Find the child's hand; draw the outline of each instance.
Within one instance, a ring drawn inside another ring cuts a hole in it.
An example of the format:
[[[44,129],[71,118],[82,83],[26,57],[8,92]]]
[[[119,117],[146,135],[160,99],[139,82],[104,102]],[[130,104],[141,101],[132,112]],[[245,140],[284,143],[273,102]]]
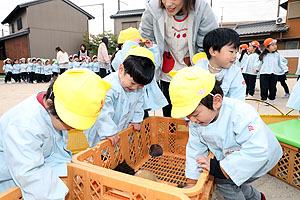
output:
[[[256,69],[254,69],[254,73],[257,74],[258,72],[258,70]]]
[[[201,168],[206,169],[209,173],[210,169],[210,158],[207,156],[202,156],[204,157],[200,157],[195,161],[199,164],[199,168]]]
[[[135,38],[134,37],[133,42],[139,43],[137,44],[142,43],[142,39],[140,38]]]
[[[108,136],[107,139],[109,139],[111,141],[111,145],[114,146],[119,142],[120,138],[118,134],[116,134],[112,136]]]
[[[128,127],[131,127],[132,126],[135,131],[139,131],[141,128],[141,123],[130,123]]]
[[[153,44],[151,40],[147,39],[146,38],[145,45],[148,49],[149,48],[153,46]]]

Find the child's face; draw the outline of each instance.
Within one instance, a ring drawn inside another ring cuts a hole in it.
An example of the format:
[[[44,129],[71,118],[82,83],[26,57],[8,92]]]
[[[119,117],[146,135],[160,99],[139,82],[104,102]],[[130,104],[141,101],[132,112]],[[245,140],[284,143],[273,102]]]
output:
[[[42,63],[43,62],[39,60],[38,63],[39,64],[41,65]]]
[[[222,96],[218,94],[216,94],[213,99],[213,110],[210,109],[203,105],[204,104],[199,104],[195,111],[186,117],[192,122],[199,124],[203,126],[207,126],[217,120],[222,103]]]
[[[162,0],[162,2],[167,12],[167,13],[169,16],[173,16],[177,14],[182,8],[184,4],[184,0]]]
[[[236,58],[237,49],[233,47],[235,46],[233,44],[231,45],[226,45],[223,47],[222,47],[220,51],[214,50],[212,48],[210,49],[211,53],[211,57],[217,65],[223,68],[227,68],[227,69],[231,67],[234,62],[235,62]]]
[[[11,61],[9,60],[5,63],[7,64],[11,64]]]
[[[266,48],[269,52],[273,52],[277,50],[277,43],[273,43],[267,47]]]
[[[97,62],[98,61],[96,57],[93,61],[93,62]]]
[[[255,49],[254,46],[250,45],[249,46],[248,52],[250,53],[254,53]]]
[[[75,56],[74,61],[78,62],[78,58],[76,57]]]
[[[133,79],[129,74],[125,73],[123,64],[121,64],[119,68],[119,78],[121,85],[125,91],[129,92],[134,90],[141,89],[145,86],[144,85],[136,83]]]

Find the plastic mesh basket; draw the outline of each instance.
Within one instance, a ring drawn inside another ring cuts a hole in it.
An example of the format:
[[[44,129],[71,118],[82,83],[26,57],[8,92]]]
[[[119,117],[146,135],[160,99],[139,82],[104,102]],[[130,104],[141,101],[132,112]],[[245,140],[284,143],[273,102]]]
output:
[[[137,182],[131,182],[130,180],[126,180],[123,176],[117,176],[111,173],[111,170],[105,169],[101,171],[84,167],[73,163],[68,164],[68,177],[62,179],[69,188],[69,192],[65,199],[68,200],[114,200],[118,199],[139,200],[165,200],[169,199],[176,200],[188,200],[189,198],[183,194],[172,191],[166,191],[157,186],[150,181],[146,182],[139,181]],[[21,193],[20,189],[17,187],[13,187],[5,192],[0,194],[0,200],[16,200],[23,199]],[[132,188],[128,188],[127,184],[135,185],[134,189],[138,189],[135,192]],[[126,194],[122,192],[125,187],[128,192]]]
[[[166,191],[176,191],[186,195],[192,199],[210,199],[214,186],[212,177],[205,171],[201,174],[197,183],[193,188],[185,189],[174,187],[181,183],[181,184],[186,182],[185,173],[185,150],[188,139],[188,132],[185,126],[186,121],[176,119],[160,117],[150,117],[143,121],[141,132],[136,132],[131,127],[119,133],[120,139],[119,143],[114,147],[112,147],[110,141],[106,140],[98,143],[96,147],[87,149],[87,150],[79,153],[73,157],[72,161],[77,164],[99,170],[100,172],[104,168],[113,169],[120,163],[124,161],[136,171],[140,169],[146,169],[153,172],[156,176],[159,182],[152,182]],[[155,157],[150,157],[149,152],[150,146],[153,144],[159,144],[163,149],[163,156]],[[141,181],[141,178],[125,174],[111,170],[108,170],[113,174],[118,174],[126,177],[127,181],[136,182]],[[128,183],[128,188],[134,188],[135,192],[139,190],[133,185]],[[122,192],[128,193],[126,188]],[[148,181],[150,180],[142,179],[142,181]]]

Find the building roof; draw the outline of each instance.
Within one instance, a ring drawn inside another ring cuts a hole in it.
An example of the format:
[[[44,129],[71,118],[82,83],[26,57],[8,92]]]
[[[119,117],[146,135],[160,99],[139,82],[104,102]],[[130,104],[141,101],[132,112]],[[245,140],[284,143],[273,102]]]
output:
[[[0,23],[2,24],[9,23],[10,20],[20,9],[27,8],[27,7],[39,4],[51,1],[53,0],[35,0],[33,1],[32,1],[17,5],[13,11]],[[90,14],[72,2],[68,0],[61,0],[63,1],[74,8],[88,17],[88,19],[94,19],[95,17]]]
[[[280,32],[284,32],[288,31],[289,27],[289,26],[284,24],[278,25],[276,24],[276,20],[269,20],[271,21],[258,22],[246,24],[238,24],[234,29],[240,36],[253,35],[264,34],[269,33]]]
[[[6,36],[0,37],[0,41],[2,41],[15,38],[21,36],[26,35],[30,33],[30,29],[28,28],[26,29],[25,29],[21,31],[11,34]]]
[[[120,18],[126,17],[141,16],[145,10],[146,9],[136,9],[134,10],[123,10],[119,11],[115,14],[110,16],[111,19]]]

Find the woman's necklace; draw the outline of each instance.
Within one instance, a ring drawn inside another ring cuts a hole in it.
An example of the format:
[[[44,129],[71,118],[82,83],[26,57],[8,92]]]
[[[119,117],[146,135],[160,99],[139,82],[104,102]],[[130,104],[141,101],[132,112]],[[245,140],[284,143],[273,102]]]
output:
[[[218,68],[214,67],[208,62],[208,64],[213,70],[220,71],[222,70],[222,68]]]

